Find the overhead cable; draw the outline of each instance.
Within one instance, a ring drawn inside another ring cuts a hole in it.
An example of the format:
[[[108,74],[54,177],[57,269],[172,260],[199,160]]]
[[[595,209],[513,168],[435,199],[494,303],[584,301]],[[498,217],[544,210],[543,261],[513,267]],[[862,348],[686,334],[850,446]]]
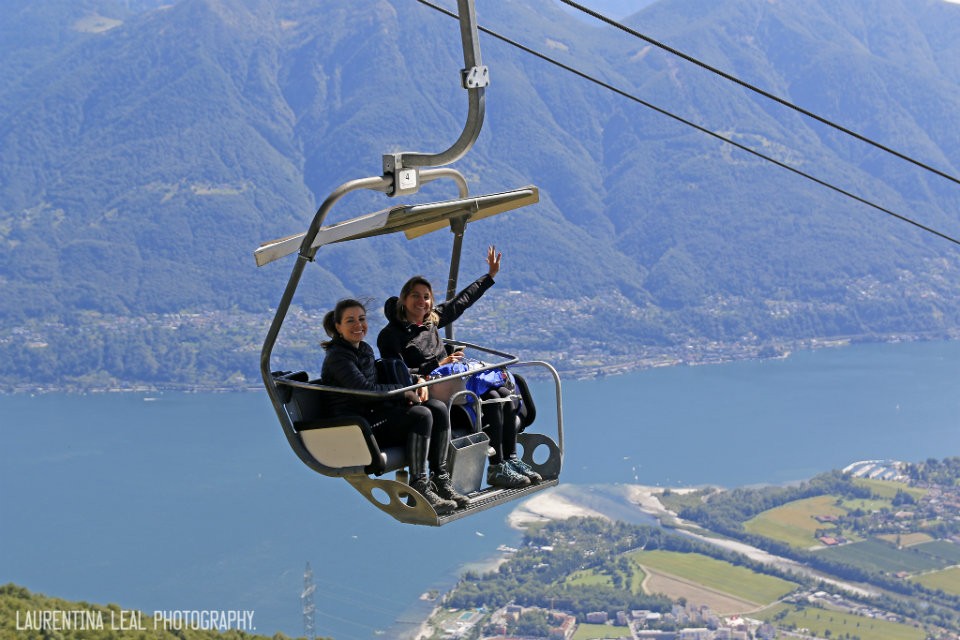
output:
[[[747,82],[659,41],[578,3],[573,0],[559,0],[564,4],[583,12],[605,23],[685,60],[736,84],[836,130],[841,132],[955,183],[960,184],[960,179],[928,165],[834,122]]]
[[[955,244],[960,246],[960,240],[882,206],[764,154],[642,99],[636,96],[520,43],[482,26],[478,26],[478,30],[536,57],[661,114],[780,167],[838,193]],[[417,0],[418,2],[456,19],[456,14],[427,0]]]

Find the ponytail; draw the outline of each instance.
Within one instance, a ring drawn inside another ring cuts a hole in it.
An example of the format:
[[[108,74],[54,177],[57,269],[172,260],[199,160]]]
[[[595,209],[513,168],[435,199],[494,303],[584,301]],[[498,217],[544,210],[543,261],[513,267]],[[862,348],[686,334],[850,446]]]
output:
[[[349,298],[339,300],[333,310],[328,311],[324,316],[322,321],[322,325],[325,332],[331,339],[326,341],[321,342],[321,347],[326,351],[332,344],[334,339],[336,339],[339,335],[335,326],[342,321],[344,311],[349,308],[358,307],[362,309],[366,312],[366,306],[358,300]]]

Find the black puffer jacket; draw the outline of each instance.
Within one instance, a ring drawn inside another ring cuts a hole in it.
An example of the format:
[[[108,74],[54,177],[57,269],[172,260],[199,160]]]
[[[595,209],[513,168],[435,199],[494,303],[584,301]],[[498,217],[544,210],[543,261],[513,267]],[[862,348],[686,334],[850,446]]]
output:
[[[320,383],[324,385],[363,390],[385,392],[400,388],[400,384],[385,384],[377,382],[375,357],[372,347],[365,342],[360,342],[357,348],[339,336],[332,340],[326,349],[326,354],[322,366]],[[333,415],[361,414],[366,415],[383,404],[384,400],[354,396],[331,392],[326,394],[328,406]]]
[[[435,324],[430,323],[419,325],[397,318],[397,297],[392,297],[385,302],[384,311],[388,323],[378,334],[377,345],[382,358],[396,357],[402,359],[407,366],[421,375],[427,375],[439,366],[439,361],[448,355],[448,351],[441,339],[438,329],[454,321],[495,283],[490,274],[485,274],[462,290],[452,299],[436,305],[434,309],[439,317],[439,322]]]

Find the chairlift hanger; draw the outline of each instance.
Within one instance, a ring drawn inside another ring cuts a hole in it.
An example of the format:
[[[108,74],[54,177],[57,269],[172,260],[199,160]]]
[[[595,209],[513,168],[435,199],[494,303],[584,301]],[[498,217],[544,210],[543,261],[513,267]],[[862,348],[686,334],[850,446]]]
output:
[[[553,377],[558,439],[534,432],[517,433],[523,460],[543,475],[544,481],[517,489],[486,488],[470,491],[470,505],[440,517],[426,500],[406,483],[404,447],[380,449],[365,419],[355,416],[325,416],[322,398],[330,393],[389,398],[411,389],[442,383],[463,375],[435,379],[385,394],[325,386],[311,380],[306,371],[274,371],[271,366],[272,351],[307,262],[313,262],[316,252],[325,245],[402,232],[409,240],[448,227],[455,234],[448,284],[448,299],[455,293],[463,236],[468,223],[540,201],[538,188],[531,185],[510,191],[469,197],[465,178],[455,169],[439,167],[458,160],[470,149],[480,133],[484,114],[484,88],[488,82],[488,71],[480,62],[474,0],[457,0],[465,66],[460,81],[469,94],[468,119],[458,140],[446,151],[436,154],[402,152],[383,155],[383,175],[349,181],[334,189],[318,209],[307,231],[262,244],[253,254],[259,267],[298,251],[298,256],[261,350],[260,367],[263,381],[289,445],[304,464],[322,475],[344,478],[373,504],[401,522],[437,526],[531,494],[557,484],[563,459],[562,400],[559,375],[548,362],[520,362],[517,357],[487,347],[456,342],[498,359],[484,368],[506,366],[512,368],[541,367]],[[416,193],[422,184],[442,178],[455,180],[460,198],[441,202],[395,206],[323,227],[323,223],[331,209],[344,195],[364,188],[392,196]],[[521,430],[535,419],[535,406],[523,376],[516,376],[519,390],[529,408]],[[476,426],[476,433],[459,438],[471,447],[484,446],[482,461],[486,459],[485,436]],[[547,450],[547,458],[539,463],[534,457],[534,450]],[[396,481],[379,476],[397,469]],[[446,340],[453,341],[452,326],[447,327]],[[478,410],[483,411],[478,397],[472,396]],[[471,396],[470,392],[462,391],[456,396]]]

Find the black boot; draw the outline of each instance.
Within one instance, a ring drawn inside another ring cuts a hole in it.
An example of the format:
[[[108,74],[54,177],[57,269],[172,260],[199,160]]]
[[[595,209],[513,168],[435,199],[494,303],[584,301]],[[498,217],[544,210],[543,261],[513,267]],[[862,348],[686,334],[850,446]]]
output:
[[[438,515],[446,515],[457,509],[457,503],[450,500],[446,500],[435,493],[427,476],[427,463],[429,444],[429,438],[416,433],[409,433],[407,443],[407,453],[409,461],[410,477],[410,487],[420,493],[434,509]]]
[[[431,479],[438,495],[443,498],[455,502],[458,508],[466,507],[469,502],[469,498],[459,492],[453,487],[451,478],[447,469],[450,441],[450,428],[435,428],[431,436],[429,458],[431,474]],[[433,425],[437,425],[436,419]]]

